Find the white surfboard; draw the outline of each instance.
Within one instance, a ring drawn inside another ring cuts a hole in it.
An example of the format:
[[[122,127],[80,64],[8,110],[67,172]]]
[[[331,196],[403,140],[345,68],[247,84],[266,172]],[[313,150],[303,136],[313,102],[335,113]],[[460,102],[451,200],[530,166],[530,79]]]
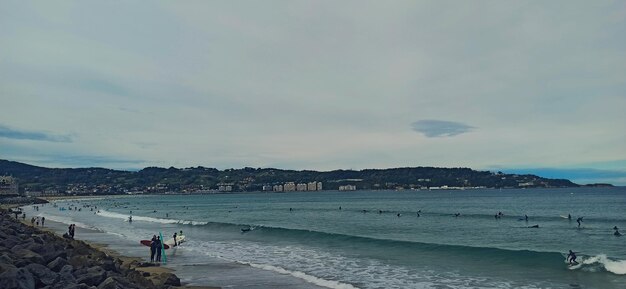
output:
[[[185,235],[177,235],[176,239],[176,243],[179,244],[184,243],[185,241]],[[171,247],[173,247],[175,242],[173,238],[170,239],[164,242],[166,244],[170,246]]]

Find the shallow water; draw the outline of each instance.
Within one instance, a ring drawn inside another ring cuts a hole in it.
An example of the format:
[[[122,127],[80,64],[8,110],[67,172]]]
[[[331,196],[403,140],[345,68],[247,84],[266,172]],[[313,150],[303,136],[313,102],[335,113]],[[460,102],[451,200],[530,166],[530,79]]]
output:
[[[185,281],[195,284],[217,285],[226,288],[360,288],[626,288],[626,237],[613,237],[613,225],[626,230],[626,188],[577,188],[572,189],[429,191],[379,191],[292,193],[253,193],[245,194],[140,196],[57,202],[58,207],[80,206],[82,211],[62,211],[48,204],[35,213],[59,222],[70,223],[104,232],[101,238],[123,253],[131,255],[149,251],[137,243],[161,231],[166,237],[182,229],[189,240],[175,250],[168,250],[169,263]],[[562,253],[570,249],[580,253],[581,266],[569,268]],[[98,206],[100,214],[95,214],[85,205]],[[575,221],[577,217],[584,217],[580,229]],[[498,211],[505,215],[499,219],[493,217]],[[243,234],[239,229],[248,227],[252,230]],[[126,222],[132,210],[133,223]],[[572,214],[573,220],[562,217]],[[528,214],[528,221],[519,219]],[[540,228],[528,228],[536,223]]]

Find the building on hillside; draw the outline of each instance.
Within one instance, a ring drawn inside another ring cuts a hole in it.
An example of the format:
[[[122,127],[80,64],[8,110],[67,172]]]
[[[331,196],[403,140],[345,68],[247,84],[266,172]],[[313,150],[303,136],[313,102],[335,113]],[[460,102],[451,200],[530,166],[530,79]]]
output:
[[[319,191],[323,190],[322,182],[317,182],[316,186],[316,190]]]
[[[283,185],[274,185],[273,187],[273,191],[278,192],[282,192],[283,190]]]
[[[354,191],[356,190],[356,186],[354,185],[342,185],[344,186],[339,186],[339,191]]]
[[[299,191],[307,191],[307,184],[305,183],[298,183],[296,186],[296,190]]]
[[[0,176],[0,196],[15,196],[19,194],[19,190],[17,180],[14,178],[10,176]]]
[[[293,182],[288,182],[283,185],[283,190],[286,192],[291,191],[295,191],[296,189],[296,184]]]

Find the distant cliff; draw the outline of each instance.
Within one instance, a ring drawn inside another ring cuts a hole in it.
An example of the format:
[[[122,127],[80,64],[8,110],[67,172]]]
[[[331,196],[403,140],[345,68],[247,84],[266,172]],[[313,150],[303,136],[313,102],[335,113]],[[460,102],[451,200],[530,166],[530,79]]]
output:
[[[182,192],[190,192],[216,190],[221,186],[227,185],[234,191],[259,191],[272,186],[289,182],[299,183],[322,182],[324,190],[336,190],[341,186],[352,185],[359,189],[384,190],[395,189],[488,188],[530,188],[577,187],[578,185],[563,179],[548,179],[533,175],[517,175],[498,172],[478,171],[466,168],[411,167],[386,169],[338,170],[323,172],[306,170],[300,171],[269,168],[249,168],[220,170],[213,168],[198,167],[188,168],[171,168],[148,167],[138,171],[126,171],[101,168],[45,168],[12,161],[0,160],[0,175],[10,175],[19,180],[20,191],[31,191],[85,194],[112,194],[139,191],[149,193]]]

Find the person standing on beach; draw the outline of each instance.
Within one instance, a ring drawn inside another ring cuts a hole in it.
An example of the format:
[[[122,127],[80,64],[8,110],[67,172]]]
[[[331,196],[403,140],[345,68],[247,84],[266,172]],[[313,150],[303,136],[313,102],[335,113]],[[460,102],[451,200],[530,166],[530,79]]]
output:
[[[162,247],[161,241],[159,236],[157,236],[156,239],[156,246],[157,252],[156,250],[157,255],[156,256],[156,260],[157,262],[161,262],[161,257],[163,248]]]
[[[175,232],[173,236],[174,242],[174,247],[177,246],[177,233]]]
[[[156,241],[157,239],[156,235],[153,235],[152,240],[151,238],[150,249],[151,254],[150,261],[153,262],[155,261],[155,256],[157,249],[157,245]]]
[[[44,227],[45,217],[42,217],[41,222],[41,226]]]

